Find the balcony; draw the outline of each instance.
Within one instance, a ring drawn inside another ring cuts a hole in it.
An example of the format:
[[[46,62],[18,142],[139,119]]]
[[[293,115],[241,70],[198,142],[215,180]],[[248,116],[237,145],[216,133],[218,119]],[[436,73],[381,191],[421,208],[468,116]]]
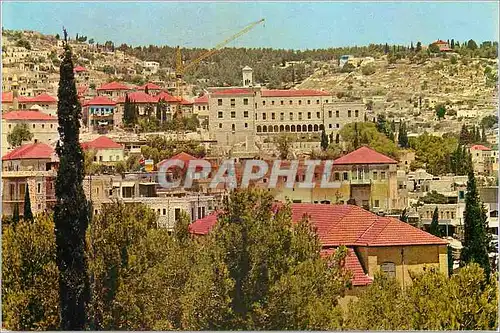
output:
[[[369,185],[371,184],[371,180],[369,179],[364,178],[360,179],[351,179],[350,182],[351,185]]]

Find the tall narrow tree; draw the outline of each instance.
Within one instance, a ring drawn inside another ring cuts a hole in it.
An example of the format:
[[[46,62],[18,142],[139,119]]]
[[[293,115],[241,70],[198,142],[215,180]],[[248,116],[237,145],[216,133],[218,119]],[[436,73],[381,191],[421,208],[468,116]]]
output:
[[[432,216],[432,221],[430,227],[430,233],[436,236],[441,237],[441,234],[439,226],[439,220],[438,207],[436,206]]]
[[[465,199],[464,222],[464,235],[463,246],[460,257],[460,266],[462,267],[469,263],[474,262],[480,265],[484,270],[487,276],[489,277],[491,269],[488,252],[490,241],[490,236],[487,231],[488,225],[487,217],[485,209],[479,197],[475,177],[472,168],[469,168],[467,187]],[[471,156],[468,157],[470,163]]]
[[[31,204],[30,197],[29,188],[28,184],[26,184],[26,188],[24,202],[24,212],[23,216],[24,220],[34,221],[33,220],[33,214],[31,208]]]
[[[354,143],[354,149],[358,149],[360,146],[359,133],[357,123],[356,121],[354,124],[354,140],[353,145]]]
[[[59,269],[60,325],[60,330],[84,330],[86,321],[86,305],[89,299],[89,283],[85,253],[85,235],[89,221],[89,204],[85,196],[82,184],[84,173],[84,155],[79,142],[79,136],[81,112],[81,106],[78,99],[74,76],[74,67],[72,59],[72,52],[67,42],[67,33],[64,29],[64,56],[60,66],[60,76],[58,92],[58,129],[60,138],[56,148],[60,163],[55,186],[56,198],[54,213],[56,244],[56,261]]]
[[[324,129],[323,128],[321,135],[321,147],[324,152],[328,147],[329,143],[328,137]]]
[[[17,201],[14,205],[12,217],[12,222],[15,226],[20,220],[19,205]]]
[[[481,128],[481,141],[482,143],[486,143],[488,142],[487,139],[486,133],[484,125],[482,125]]]

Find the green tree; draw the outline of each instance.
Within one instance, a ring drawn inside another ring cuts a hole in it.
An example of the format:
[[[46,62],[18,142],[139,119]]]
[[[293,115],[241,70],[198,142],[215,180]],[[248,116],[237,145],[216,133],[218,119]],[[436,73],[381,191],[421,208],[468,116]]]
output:
[[[444,119],[444,118],[446,114],[446,106],[443,104],[439,104],[435,106],[435,113],[439,120]]]
[[[399,127],[398,138],[398,143],[401,148],[408,148],[409,146],[408,136],[407,134],[406,123],[402,122],[401,122]]]
[[[15,226],[20,220],[19,204],[17,201],[14,205],[12,217],[12,222]]]
[[[489,278],[491,270],[488,252],[491,237],[488,232],[488,221],[485,209],[480,199],[478,194],[475,176],[471,167],[468,173],[468,179],[465,199],[464,222],[464,232],[463,249],[461,250],[460,265],[463,266],[468,263],[474,262],[480,265],[484,270],[487,277]],[[469,153],[469,160],[472,158]]]
[[[436,206],[432,216],[432,219],[430,227],[430,233],[438,237],[441,237],[441,231],[439,225],[439,218],[438,207]]]
[[[490,115],[483,117],[481,120],[481,125],[485,127],[486,129],[490,129],[494,127],[494,125],[498,123],[498,117],[495,115]]]
[[[329,144],[328,137],[326,134],[325,130],[323,128],[321,135],[321,147],[324,152],[328,147]]]
[[[421,43],[419,40],[416,45],[416,50],[415,48],[416,53],[417,53],[421,52],[422,48]]]
[[[60,39],[60,35],[58,34],[55,35],[56,40],[59,40]]]
[[[285,134],[281,134],[276,137],[275,142],[276,147],[279,153],[280,158],[283,159],[287,159],[292,147],[293,139],[291,135]]]
[[[136,124],[137,122],[137,116],[136,107],[135,103],[130,100],[130,98],[126,94],[124,106],[123,121],[126,126],[132,126]]]
[[[366,145],[380,153],[393,157],[397,156],[398,149],[396,144],[388,139],[386,135],[379,132],[375,124],[371,122],[358,122],[356,123],[350,123],[345,125],[340,131],[340,136],[345,144],[348,151],[352,151],[356,149],[354,145],[355,142],[356,132],[359,139],[359,146]],[[355,130],[355,126],[357,127],[357,131]]]
[[[407,208],[405,207],[402,212],[399,218],[402,222],[408,223],[408,215]]]
[[[33,214],[31,208],[31,203],[29,190],[29,186],[27,184],[26,187],[24,202],[24,212],[23,216],[24,220],[33,222]]]
[[[439,53],[440,51],[439,46],[437,44],[433,43],[428,46],[428,50],[432,53]]]
[[[49,215],[41,214],[36,217],[35,223],[24,220],[14,224],[4,225],[2,233],[2,322],[8,330],[59,330],[59,319],[58,270],[55,259],[56,251],[53,221]]]
[[[467,43],[467,49],[474,51],[477,50],[478,47],[476,42],[474,40],[470,39]]]
[[[33,137],[33,133],[31,133],[26,123],[21,123],[23,124],[16,124],[11,132],[8,134],[7,139],[8,143],[13,147],[17,147],[21,146],[23,142],[27,141],[31,141]]]
[[[427,204],[445,204],[448,202],[446,196],[434,190],[430,192],[425,193],[427,194],[418,200],[422,202],[422,203]]]
[[[54,212],[57,264],[60,273],[59,282],[61,321],[60,328],[64,330],[80,330],[85,327],[86,317],[86,306],[89,299],[89,285],[85,252],[85,233],[88,225],[89,215],[89,206],[84,193],[82,183],[84,175],[84,157],[79,140],[79,133],[81,114],[81,106],[78,99],[74,76],[74,69],[71,50],[67,42],[67,34],[65,30],[64,57],[60,67],[60,75],[58,95],[58,114],[60,142],[56,148],[60,161],[55,187],[56,201]]]
[[[486,132],[484,125],[482,125],[481,128],[481,142],[484,143],[488,143]]]

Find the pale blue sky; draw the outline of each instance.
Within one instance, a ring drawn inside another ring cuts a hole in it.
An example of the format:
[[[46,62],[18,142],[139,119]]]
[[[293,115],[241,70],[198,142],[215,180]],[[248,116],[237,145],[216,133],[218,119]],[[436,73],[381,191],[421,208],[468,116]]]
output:
[[[370,43],[394,43],[407,44],[421,40],[425,45],[437,39],[455,39],[462,42],[471,38],[477,41],[498,40],[498,26],[499,6],[496,2],[303,2],[86,2],[2,2],[2,26],[7,29],[20,29],[35,30],[48,34],[61,33],[61,27],[65,26],[72,37],[79,33],[101,42],[112,40],[117,45],[121,43],[136,45],[180,45],[188,47],[211,47],[240,30],[249,23],[265,18],[265,22],[228,45],[238,47],[265,47],[302,49],[323,48],[352,45],[366,45]]]

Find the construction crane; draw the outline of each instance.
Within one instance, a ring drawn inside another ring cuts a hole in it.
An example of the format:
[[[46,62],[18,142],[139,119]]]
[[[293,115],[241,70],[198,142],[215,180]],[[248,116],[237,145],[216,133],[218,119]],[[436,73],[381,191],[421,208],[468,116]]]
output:
[[[186,65],[184,65],[182,59],[181,48],[177,45],[176,56],[176,97],[179,101],[178,107],[175,113],[176,116],[182,115],[181,103],[182,99],[181,87],[182,83],[182,79],[186,71],[194,67],[198,64],[203,60],[211,56],[217,52],[223,47],[232,41],[238,38],[252,29],[259,24],[265,21],[265,19],[261,19],[248,25],[243,29],[237,33],[225,40],[218,44],[212,49],[206,52]]]

